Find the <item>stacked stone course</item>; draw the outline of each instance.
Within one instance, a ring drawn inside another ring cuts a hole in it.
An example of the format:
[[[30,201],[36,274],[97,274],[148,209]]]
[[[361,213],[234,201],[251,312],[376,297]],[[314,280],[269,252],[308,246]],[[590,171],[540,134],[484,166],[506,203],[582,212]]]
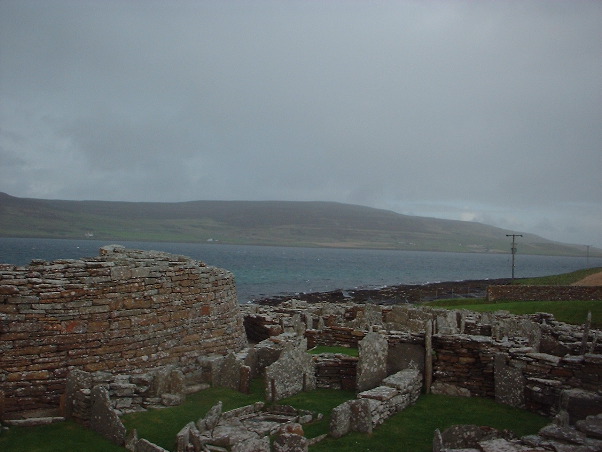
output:
[[[555,301],[578,300],[602,300],[602,286],[552,286],[530,285],[492,285],[487,288],[487,299],[490,301],[501,301],[505,300],[520,301]]]
[[[58,407],[60,397],[65,391],[65,380],[70,369],[80,369],[88,372],[105,371],[115,374],[138,372],[172,364],[178,365],[185,374],[195,371],[197,356],[243,349],[247,344],[237,300],[234,278],[230,272],[179,256],[159,252],[130,250],[117,246],[102,247],[99,257],[77,260],[33,261],[27,266],[0,265],[0,395],[4,393],[3,407],[5,415],[12,412],[43,408]]]

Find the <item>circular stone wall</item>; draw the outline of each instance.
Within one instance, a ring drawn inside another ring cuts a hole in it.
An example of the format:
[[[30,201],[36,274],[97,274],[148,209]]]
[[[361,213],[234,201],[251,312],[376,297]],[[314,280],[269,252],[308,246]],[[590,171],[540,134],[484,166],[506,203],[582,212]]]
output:
[[[156,252],[130,250],[117,246],[102,247],[99,257],[78,260],[34,261],[27,266],[0,265],[0,414],[58,405],[68,371],[75,367],[87,371],[130,372],[174,364],[186,372],[194,371],[197,357],[214,353],[222,354],[244,348],[247,344],[232,273],[185,257]]]

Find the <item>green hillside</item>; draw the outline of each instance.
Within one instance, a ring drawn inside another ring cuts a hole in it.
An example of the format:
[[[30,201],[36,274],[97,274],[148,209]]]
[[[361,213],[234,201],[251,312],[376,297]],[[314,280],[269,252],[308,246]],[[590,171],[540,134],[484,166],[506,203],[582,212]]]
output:
[[[514,232],[478,223],[402,215],[395,212],[355,205],[327,202],[250,201],[200,201],[173,203],[154,203],[51,200],[20,198],[0,193],[0,237],[76,238],[88,237],[100,240],[120,240],[194,242],[216,241],[221,243],[265,245],[393,249],[474,252],[508,252],[510,245],[506,233]],[[531,254],[584,255],[582,247],[553,242],[534,235],[525,234],[519,241],[519,253]],[[602,250],[590,250],[590,255],[602,255]]]

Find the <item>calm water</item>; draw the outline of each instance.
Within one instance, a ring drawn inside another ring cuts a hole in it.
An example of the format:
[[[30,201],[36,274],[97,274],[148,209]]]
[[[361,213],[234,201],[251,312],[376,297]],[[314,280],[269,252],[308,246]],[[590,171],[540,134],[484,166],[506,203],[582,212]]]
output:
[[[109,242],[93,240],[29,239],[0,238],[0,262],[26,266],[33,258],[49,260],[97,256],[100,246],[114,243],[137,249],[156,250],[188,256],[214,266],[225,268],[233,272],[236,278],[239,300],[243,302],[261,297],[304,292],[327,291],[338,289],[369,288],[400,284],[419,284],[427,282],[502,278],[511,277],[511,254],[476,254],[379,250],[348,250],[320,248],[301,248],[203,244],[136,242]],[[586,257],[564,257],[520,255],[520,247],[516,258],[515,277],[541,276],[567,272],[587,267]],[[602,266],[602,259],[589,257],[589,266]]]

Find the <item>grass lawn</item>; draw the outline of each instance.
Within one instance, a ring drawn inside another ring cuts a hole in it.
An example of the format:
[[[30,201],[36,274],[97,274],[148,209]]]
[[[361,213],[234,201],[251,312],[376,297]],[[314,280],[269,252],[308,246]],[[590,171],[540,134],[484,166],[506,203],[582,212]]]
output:
[[[440,307],[452,309],[464,309],[481,312],[493,312],[499,310],[505,310],[517,315],[532,314],[538,312],[552,313],[558,321],[573,324],[583,324],[586,320],[588,312],[592,312],[592,328],[602,328],[602,301],[558,301],[506,302],[497,303],[489,302],[485,299],[467,299],[455,298],[424,303],[425,306]],[[518,279],[515,284],[534,285],[570,285],[592,274],[600,272],[602,268],[598,267],[557,275],[533,278]]]
[[[333,450],[340,452],[389,452],[431,452],[434,431],[438,428],[442,431],[455,424],[467,424],[486,425],[500,429],[510,429],[520,436],[535,433],[551,421],[547,418],[518,409],[496,403],[492,400],[480,398],[462,398],[430,394],[421,396],[416,405],[410,407],[392,417],[384,424],[376,428],[372,435],[352,433],[338,439],[328,438],[310,448],[310,452],[325,452]]]
[[[592,268],[579,270],[572,272],[563,274],[532,278],[522,278],[515,280],[515,284],[524,285],[570,285],[592,274],[602,272],[602,267],[595,268]]]
[[[175,436],[189,421],[195,421],[204,416],[210,408],[222,400],[224,411],[251,404],[255,402],[264,400],[264,384],[262,379],[256,379],[252,381],[250,394],[245,394],[226,388],[210,388],[188,396],[185,403],[177,407],[153,410],[125,415],[121,419],[128,430],[137,429],[139,438],[144,438],[168,450],[175,450]]]
[[[331,353],[338,354],[344,354],[350,356],[357,357],[359,356],[359,352],[357,348],[344,347],[340,346],[323,346],[319,345],[321,346],[317,346],[310,350],[308,350],[308,353],[313,354]]]
[[[389,451],[426,452],[432,450],[433,433],[436,428],[442,430],[454,424],[468,424],[487,425],[500,429],[510,429],[520,436],[536,432],[550,421],[538,415],[480,398],[461,398],[437,395],[422,395],[417,404],[394,416],[374,431],[372,435],[353,433],[339,439],[328,438],[309,449],[311,452],[328,451]],[[185,404],[177,407],[132,414],[123,418],[128,429],[137,428],[140,437],[148,439],[169,450],[175,450],[175,435],[184,425],[205,415],[208,409],[220,400],[224,403],[225,410],[251,403],[260,399],[258,389],[263,387],[261,380],[255,380],[252,394],[247,395],[223,388],[212,388],[190,396]],[[13,428],[0,436],[0,450],[9,452],[58,452],[77,450],[96,452],[113,452],[126,450],[112,444],[93,432],[71,422],[66,422],[47,426],[24,428]],[[277,403],[322,413],[325,417],[320,421],[304,426],[306,437],[311,438],[328,432],[331,410],[337,405],[355,397],[354,391],[343,391],[319,389],[311,392],[298,394]]]
[[[428,306],[441,307],[452,309],[465,309],[480,312],[492,312],[500,310],[504,310],[519,315],[541,312],[551,313],[559,321],[572,324],[583,324],[586,320],[588,312],[591,311],[592,315],[592,328],[602,328],[602,301],[593,301],[589,300],[585,301],[548,301],[514,302],[490,303],[483,299],[452,299],[450,300],[440,300],[424,304]]]
[[[355,399],[356,395],[355,391],[350,391],[326,389],[317,389],[310,392],[300,393],[282,400],[277,403],[281,405],[291,405],[298,409],[303,409],[321,413],[324,415],[323,420],[304,426],[305,437],[311,438],[328,433],[329,429],[330,415],[333,408],[351,399]]]
[[[12,427],[7,431],[0,434],[0,451],[7,452],[58,452],[75,451],[98,452],[124,452],[125,449],[114,444],[100,435],[73,422],[69,421],[36,427]]]

